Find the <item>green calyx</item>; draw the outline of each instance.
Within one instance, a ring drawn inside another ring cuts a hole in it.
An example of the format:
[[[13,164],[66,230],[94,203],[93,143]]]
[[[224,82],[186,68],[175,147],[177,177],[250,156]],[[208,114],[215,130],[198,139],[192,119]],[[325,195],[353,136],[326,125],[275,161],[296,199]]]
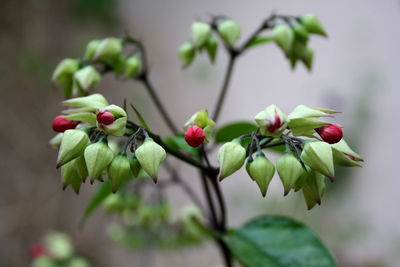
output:
[[[107,170],[109,182],[110,182],[111,189],[113,193],[117,192],[117,191],[125,181],[129,179],[132,175],[130,167],[129,161],[125,153],[121,153],[114,157],[110,164],[109,165]]]
[[[268,136],[278,137],[282,135],[283,131],[287,128],[288,123],[288,119],[286,115],[275,105],[270,105],[265,109],[257,114],[254,118],[256,122],[259,127],[261,134]]]
[[[101,176],[113,159],[114,155],[113,151],[110,149],[106,140],[104,140],[87,146],[84,152],[84,156],[89,176],[92,182],[96,179],[101,180]]]
[[[73,77],[75,72],[78,71],[79,67],[79,61],[74,59],[66,58],[61,61],[57,66],[53,73],[52,78],[52,82],[58,86],[64,89],[64,94],[65,98],[67,98],[71,97],[72,93]]]
[[[294,34],[291,28],[283,24],[276,24],[272,30],[272,32],[271,37],[279,47],[283,50],[285,54],[288,54],[291,50],[294,38]]]
[[[107,106],[100,110],[97,110],[97,114],[103,111],[107,111],[111,113],[116,117],[115,121],[108,125],[102,124],[97,121],[97,127],[105,132],[106,134],[116,136],[122,136],[125,134],[127,121],[127,115],[124,109],[116,105],[111,105]]]
[[[73,78],[74,79],[73,84],[73,93],[74,95],[78,93],[79,92],[87,92],[91,89],[95,87],[100,81],[101,80],[101,76],[99,73],[93,66],[89,65],[75,72]]]
[[[128,57],[125,61],[124,74],[124,76],[127,78],[134,78],[138,76],[141,73],[142,69],[142,62],[141,58],[137,55],[136,55]]]
[[[324,36],[326,37],[327,36],[326,32],[323,27],[321,23],[318,18],[315,15],[311,14],[307,14],[299,18],[300,23],[302,24],[309,33],[311,33]]]
[[[185,68],[189,66],[193,61],[195,57],[196,53],[193,44],[189,42],[186,42],[180,46],[178,50],[178,55],[181,62],[183,68]]]
[[[218,178],[221,181],[228,176],[232,174],[238,170],[243,166],[245,159],[246,155],[246,151],[241,145],[238,139],[233,140],[233,141],[226,143],[219,149],[218,156],[218,161],[220,165],[220,172]]]
[[[82,97],[78,97],[69,99],[62,102],[63,104],[64,105],[69,107],[72,108],[63,112],[67,114],[75,113],[79,113],[85,111],[89,112],[93,112],[97,110],[98,109],[102,109],[109,105],[108,102],[104,96],[100,94],[90,94],[92,95]]]
[[[78,194],[80,189],[81,184],[85,181],[88,175],[88,172],[86,167],[85,160],[83,156],[74,159],[65,164],[61,167],[61,173],[63,185],[63,189],[65,190],[68,186],[72,187],[76,194]]]
[[[106,38],[99,43],[93,58],[94,61],[104,62],[113,65],[118,61],[123,49],[122,40],[117,38]]]
[[[160,164],[164,161],[166,157],[166,153],[164,149],[151,138],[147,137],[142,145],[135,150],[135,155],[140,164],[142,168],[153,180],[156,184],[158,175],[158,171]]]
[[[93,40],[89,42],[86,47],[84,57],[85,60],[93,60],[94,57],[97,50],[98,50],[99,46],[102,41],[103,40]]]
[[[89,137],[85,131],[78,129],[71,129],[73,130],[68,130],[64,132],[59,151],[57,161],[57,168],[82,155],[85,149],[90,143]]]
[[[352,167],[356,166],[360,167],[362,166],[358,163],[364,161],[359,154],[358,154],[351,149],[346,142],[342,139],[341,141],[332,145],[331,144],[333,155],[334,163],[338,165],[350,167]]]
[[[296,183],[302,174],[304,169],[298,159],[292,154],[294,153],[285,153],[283,156],[278,159],[276,164],[278,173],[284,187],[284,194],[285,196],[289,193],[291,189],[295,188]]]
[[[275,171],[275,167],[273,163],[265,157],[265,156],[262,152],[258,154],[257,154],[256,158],[252,161],[250,161],[246,167],[246,169],[249,175],[257,184],[260,190],[263,197],[265,197],[270,183],[274,175]]]
[[[311,142],[307,142],[305,145],[303,150],[301,154],[301,160],[307,165],[311,168],[330,178],[332,180],[334,179],[334,175],[333,156],[331,146],[327,143],[319,141],[315,141]]]
[[[240,37],[241,31],[239,24],[232,20],[228,19],[227,19],[223,21],[218,25],[218,31],[221,37],[224,41],[226,43],[230,46],[234,46],[237,41],[238,41]]]
[[[316,204],[320,205],[321,203],[321,199],[325,192],[326,188],[325,179],[324,175],[321,174],[313,170],[311,170],[307,172],[306,171],[304,183],[302,189],[304,198],[307,206],[309,210],[313,208]]]
[[[135,155],[136,154],[132,154],[130,158],[129,156],[129,161],[132,173],[134,177],[138,177],[139,173],[140,173],[141,167],[139,162]]]
[[[191,30],[192,28],[192,36],[193,44],[198,48],[196,49],[200,49],[205,46],[208,40],[211,35],[211,28],[209,24],[208,23],[200,22],[194,22],[192,25]]]

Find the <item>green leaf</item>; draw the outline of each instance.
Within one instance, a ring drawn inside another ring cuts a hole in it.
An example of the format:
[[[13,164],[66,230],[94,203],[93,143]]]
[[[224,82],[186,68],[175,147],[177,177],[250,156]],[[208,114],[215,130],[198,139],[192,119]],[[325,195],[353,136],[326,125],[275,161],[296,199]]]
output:
[[[263,216],[253,220],[235,231],[229,232],[223,237],[228,246],[233,254],[242,265],[248,267],[261,267],[265,266],[272,267],[282,267],[286,266],[297,267],[334,267],[336,264],[331,254],[315,234],[304,225],[290,218],[277,216]]]
[[[86,208],[84,213],[80,221],[80,227],[83,227],[89,217],[96,208],[111,194],[111,188],[108,180],[107,180],[98,187],[96,192],[95,192]]]
[[[239,122],[235,122],[223,125],[217,131],[215,137],[215,142],[218,143],[223,143],[228,142],[242,135],[250,133],[257,130],[258,128],[255,124],[250,122],[245,121],[241,121]]]
[[[139,120],[140,123],[142,127],[143,127],[149,132],[151,132],[150,128],[148,126],[143,117],[137,109],[131,104],[130,105],[134,111]]]
[[[249,49],[248,48],[263,44],[269,42],[273,41],[272,38],[268,37],[263,37],[257,36],[259,37],[254,38],[249,42],[246,44],[245,49]]]

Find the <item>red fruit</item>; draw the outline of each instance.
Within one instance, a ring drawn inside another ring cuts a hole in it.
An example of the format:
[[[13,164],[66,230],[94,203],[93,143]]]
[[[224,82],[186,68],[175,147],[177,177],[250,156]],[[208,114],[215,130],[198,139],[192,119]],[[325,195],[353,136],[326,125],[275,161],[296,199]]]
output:
[[[108,125],[112,124],[115,120],[115,117],[111,112],[107,111],[102,111],[97,114],[97,121],[101,124]]]
[[[189,145],[193,147],[197,147],[203,143],[205,139],[205,135],[202,129],[196,126],[192,126],[187,129],[185,133],[185,140]]]
[[[52,127],[54,131],[59,132],[63,132],[69,129],[73,129],[77,126],[79,122],[67,119],[62,115],[58,115],[60,116],[55,117],[53,121]]]
[[[30,255],[32,259],[33,259],[37,258],[41,256],[48,255],[48,254],[46,250],[43,245],[39,243],[34,243],[36,244],[32,244],[30,248]]]
[[[333,144],[339,142],[343,137],[343,132],[341,126],[340,126],[336,124],[329,124],[315,129],[318,134],[319,134],[323,141],[328,142],[326,143]]]
[[[267,130],[272,133],[281,127],[283,123],[282,124],[281,119],[277,113],[275,113],[275,118],[273,119],[275,119],[273,123],[267,127]]]

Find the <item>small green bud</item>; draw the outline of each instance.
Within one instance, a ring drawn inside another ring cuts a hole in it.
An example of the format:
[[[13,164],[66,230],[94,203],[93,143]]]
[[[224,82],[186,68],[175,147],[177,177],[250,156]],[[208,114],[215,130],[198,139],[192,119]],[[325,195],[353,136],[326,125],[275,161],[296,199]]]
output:
[[[313,69],[312,68],[313,61],[314,57],[314,50],[311,48],[307,46],[305,52],[304,57],[301,58],[301,60],[307,68],[309,70]]]
[[[47,256],[42,256],[35,258],[32,262],[31,267],[57,267],[57,263],[54,262],[54,260]]]
[[[80,187],[81,185],[86,179],[88,175],[88,171],[87,171],[84,158],[81,156],[65,164],[61,167],[61,173],[63,185],[63,190],[65,190],[70,184],[74,190],[76,194],[79,194]]]
[[[238,139],[226,143],[219,149],[218,156],[218,161],[220,165],[220,172],[218,178],[221,181],[228,176],[232,174],[238,170],[243,166],[245,159],[246,155],[246,151],[241,145]]]
[[[109,105],[107,101],[103,95],[99,94],[90,94],[92,95],[81,97],[72,98],[64,101],[63,100],[63,105],[69,106],[70,107],[74,109],[75,110],[69,110],[69,112],[64,112],[67,113],[75,113],[83,111],[81,110],[88,111],[95,111],[98,109],[102,109]]]
[[[316,204],[320,205],[321,203],[321,199],[324,193],[326,188],[325,179],[324,175],[321,174],[315,171],[312,170],[307,173],[307,176],[304,184],[302,189],[304,198],[305,198],[306,203],[309,210],[313,208]]]
[[[218,43],[216,39],[212,36],[211,35],[206,44],[206,47],[207,53],[209,57],[211,62],[214,63],[217,55],[218,45]]]
[[[308,178],[309,174],[309,173],[311,170],[312,169],[306,166],[306,169],[303,168],[301,174],[297,180],[294,187],[294,191],[297,192],[302,189],[304,185]]]
[[[95,54],[98,49],[101,42],[101,40],[92,40],[87,44],[84,57],[85,60],[92,60],[94,58]]]
[[[100,74],[97,71],[93,66],[90,65],[85,67],[74,73],[74,89],[77,93],[79,91],[83,91],[87,92],[88,90],[93,88],[100,82],[101,78]]]
[[[291,153],[287,153],[282,156],[282,157],[278,159],[276,164],[277,166],[277,170],[284,187],[284,194],[285,196],[289,193],[292,188],[295,188],[295,185],[298,179],[299,179],[303,172],[303,168],[301,164],[295,156]]]
[[[275,167],[273,163],[269,160],[267,159],[263,153],[259,153],[253,161],[249,163],[248,167],[246,169],[250,177],[256,182],[260,189],[262,196],[265,197],[269,185],[274,175],[275,171]]]
[[[60,147],[63,135],[63,133],[59,133],[53,137],[49,142],[50,145],[54,148],[58,149]]]
[[[311,14],[307,14],[299,18],[299,20],[309,33],[312,33],[324,36],[326,37],[327,35],[322,25],[317,17]]]
[[[238,25],[235,21],[228,19],[221,22],[218,26],[218,31],[221,37],[228,45],[233,46],[234,46],[240,37],[241,31],[239,24]]]
[[[120,187],[123,183],[125,181],[129,179],[132,174],[130,169],[130,165],[127,157],[126,154],[120,154],[114,157],[114,158],[108,167],[108,175],[111,188],[112,192],[115,193]]]
[[[184,128],[186,131],[189,127],[193,126],[196,126],[202,129],[206,137],[206,142],[210,141],[215,128],[215,122],[210,118],[207,110],[202,110],[198,112],[197,112],[191,116],[191,118],[185,123]]]
[[[296,38],[300,40],[305,42],[308,41],[309,37],[308,31],[306,29],[302,24],[296,24],[292,26],[292,29],[294,33],[295,37]]]
[[[72,258],[65,267],[90,267],[90,265],[88,261],[80,257],[74,257],[76,258]]]
[[[307,165],[313,169],[329,177],[332,181],[334,178],[334,173],[333,158],[331,146],[327,143],[319,141],[312,141],[314,142],[309,142],[305,144],[304,148],[301,154],[301,160]]]
[[[136,55],[137,56],[131,56],[126,59],[125,64],[125,70],[124,74],[126,78],[134,78],[138,76],[142,70],[142,62],[140,57]]]
[[[98,109],[96,113],[97,115],[97,127],[102,130],[106,133],[110,135],[118,136],[122,136],[125,134],[127,119],[127,115],[125,111],[125,110],[118,106],[114,105],[111,105],[107,106],[103,109],[99,110]],[[111,113],[114,118],[112,121],[104,121],[101,119],[103,114],[107,113]]]
[[[79,61],[74,59],[66,58],[61,61],[57,66],[52,76],[52,82],[58,86],[64,89],[64,94],[66,98],[67,98],[71,97],[72,93],[73,76],[76,71],[78,71],[79,67]]]
[[[96,61],[105,62],[113,65],[119,58],[122,52],[122,40],[115,38],[107,38],[103,40],[102,40],[97,49],[93,59]]]
[[[185,68],[189,66],[193,61],[196,55],[195,50],[193,46],[190,42],[185,42],[185,43],[181,45],[178,51],[178,54],[183,68]]]
[[[255,117],[256,122],[260,128],[260,132],[264,135],[276,137],[279,137],[287,127],[288,121],[287,117],[278,107],[274,105],[270,105],[264,110],[258,113]]]
[[[139,173],[141,169],[141,168],[140,164],[135,155],[136,154],[132,154],[132,155],[129,159],[131,170],[133,174],[134,177],[138,177]]]
[[[196,22],[191,25],[192,30],[192,39],[195,46],[199,49],[203,47],[207,42],[209,38],[211,35],[211,28],[209,24],[202,22]]]
[[[158,170],[162,161],[164,161],[166,157],[166,153],[164,149],[160,145],[155,142],[151,138],[147,137],[144,142],[140,147],[136,149],[135,154],[136,157],[144,171],[153,179],[156,184],[157,181]]]
[[[87,146],[84,152],[84,155],[89,176],[93,182],[96,179],[101,179],[101,176],[113,159],[114,155],[113,151],[110,149],[106,140],[104,140]]]
[[[359,154],[358,154],[351,149],[346,142],[342,138],[342,140],[335,144],[331,145],[333,154],[334,163],[342,166],[346,166],[350,167],[355,166],[361,167],[361,165],[357,162],[362,162],[364,161]]]
[[[65,234],[57,232],[49,232],[45,237],[44,241],[45,245],[45,246],[48,250],[49,253],[52,257],[53,258],[57,260],[65,260],[71,257],[74,253],[74,249],[69,237]]]
[[[57,161],[57,168],[82,155],[85,149],[90,143],[89,137],[85,131],[78,129],[71,129],[64,132],[59,151]]]
[[[294,34],[292,30],[287,26],[283,24],[278,24],[276,25],[275,25],[272,31],[271,36],[272,38],[279,47],[287,54],[289,53],[292,47],[293,42],[294,38]]]

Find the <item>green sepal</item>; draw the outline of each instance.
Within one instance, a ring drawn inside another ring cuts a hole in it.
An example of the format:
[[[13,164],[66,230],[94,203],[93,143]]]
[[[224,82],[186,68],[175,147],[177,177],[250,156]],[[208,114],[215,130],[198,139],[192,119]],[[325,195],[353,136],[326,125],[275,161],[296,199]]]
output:
[[[321,199],[326,189],[325,179],[324,175],[321,174],[315,171],[311,170],[312,171],[308,172],[307,177],[304,184],[302,188],[304,198],[307,206],[310,211],[316,204],[320,205],[321,203]]]
[[[141,169],[141,166],[135,155],[136,154],[132,154],[129,158],[130,167],[134,177],[138,177],[139,173]]]
[[[61,173],[63,185],[63,190],[65,190],[68,186],[72,187],[76,194],[79,194],[79,192],[81,185],[86,179],[88,175],[88,173],[83,155],[79,157],[70,161],[62,166],[61,169]]]
[[[79,109],[73,113],[77,113],[83,111],[94,111],[98,109],[102,109],[109,105],[108,102],[103,95],[99,94],[90,94],[92,95],[82,97],[78,97],[69,99],[62,102],[64,106],[65,105],[75,109]]]
[[[218,161],[220,165],[220,171],[218,177],[219,181],[221,181],[228,176],[232,174],[238,170],[243,166],[245,159],[246,155],[246,151],[241,145],[239,139],[233,140],[233,141],[226,143],[219,149],[218,156]]]
[[[323,27],[321,23],[317,17],[312,14],[306,14],[299,18],[299,20],[309,33],[311,33],[323,36],[327,36],[326,32]]]
[[[76,92],[84,91],[85,92],[93,88],[99,83],[101,79],[101,75],[99,73],[93,66],[89,65],[75,72],[73,76],[74,81],[73,84],[73,91]]]
[[[104,140],[98,142],[90,145],[85,148],[84,155],[86,164],[88,171],[89,176],[92,182],[96,179],[101,180],[101,176],[113,159],[114,155],[113,151],[109,147],[107,142],[104,138]]]
[[[325,175],[332,180],[334,179],[333,153],[332,152],[331,146],[327,143],[319,141],[314,141],[312,142],[307,142],[305,145],[301,154],[301,160],[307,165],[311,168]]]
[[[232,20],[228,19],[226,19],[219,24],[217,28],[220,36],[223,40],[226,43],[230,46],[234,46],[237,41],[238,41],[240,37],[241,31],[239,24]]]
[[[209,58],[212,63],[214,63],[216,59],[217,55],[218,47],[218,43],[216,39],[212,36],[210,36],[206,44],[206,50]]]
[[[119,60],[120,54],[121,56],[123,46],[122,45],[122,40],[117,38],[106,38],[100,42],[93,58],[93,60],[107,63],[112,65],[116,64],[114,63]]]
[[[73,77],[74,73],[79,70],[79,61],[75,59],[66,58],[61,61],[57,66],[54,71],[52,77],[52,82],[58,86],[59,86],[64,89],[64,97],[67,98],[71,97],[72,93]]]
[[[193,61],[195,59],[196,53],[193,45],[189,42],[186,42],[180,46],[178,50],[178,55],[181,62],[182,67],[185,68],[189,66]]]
[[[138,76],[141,73],[142,69],[142,62],[141,58],[137,55],[133,56],[131,56],[126,59],[124,69],[124,76],[127,78],[134,78]]]
[[[265,197],[270,183],[274,175],[275,171],[275,167],[273,163],[268,159],[265,156],[262,152],[258,153],[254,160],[248,164],[249,165],[245,167],[249,175],[257,184],[260,190],[263,197]]]
[[[152,139],[147,137],[142,145],[137,148],[135,152],[135,155],[140,164],[142,168],[153,180],[156,184],[158,175],[158,171],[160,164],[164,161],[166,157],[166,153],[164,149]]]
[[[125,153],[121,153],[114,157],[110,164],[109,165],[107,170],[109,182],[110,182],[111,189],[113,193],[116,193],[117,191],[125,181],[129,179],[132,175],[130,168],[129,160],[128,159]]]
[[[94,113],[90,112],[83,112],[79,113],[75,113],[68,115],[65,116],[66,119],[77,121],[85,122],[91,125],[96,125],[96,116]]]
[[[208,23],[200,22],[194,22],[191,27],[192,31],[192,35],[193,44],[198,48],[196,49],[200,49],[205,46],[208,40],[211,35],[211,28],[209,24]]]
[[[288,54],[291,50],[294,38],[294,34],[291,28],[283,24],[276,24],[272,30],[271,37],[279,47],[283,50],[285,54]]]
[[[345,141],[343,138],[340,142],[331,145],[333,154],[333,159],[335,164],[343,166],[351,167],[356,166],[360,167],[362,166],[358,163],[364,161],[359,154],[358,154],[351,149]]]
[[[284,187],[284,194],[285,196],[289,193],[291,189],[295,188],[295,184],[302,174],[304,169],[299,161],[293,153],[285,153],[284,155],[277,160],[276,164],[277,170],[281,180]]]
[[[94,58],[95,54],[98,49],[100,44],[103,41],[101,40],[93,40],[89,42],[86,47],[84,57],[85,60],[92,60]]]
[[[85,131],[78,129],[71,129],[64,132],[59,151],[57,161],[57,168],[82,155],[85,149],[90,143],[89,137]]]
[[[265,109],[257,114],[254,118],[256,122],[259,127],[261,134],[268,136],[279,137],[287,127],[288,123],[288,117],[282,112],[280,108],[275,105],[270,105]],[[275,123],[275,119],[276,115],[279,116],[282,125],[273,132],[270,132],[268,129],[269,126]]]

